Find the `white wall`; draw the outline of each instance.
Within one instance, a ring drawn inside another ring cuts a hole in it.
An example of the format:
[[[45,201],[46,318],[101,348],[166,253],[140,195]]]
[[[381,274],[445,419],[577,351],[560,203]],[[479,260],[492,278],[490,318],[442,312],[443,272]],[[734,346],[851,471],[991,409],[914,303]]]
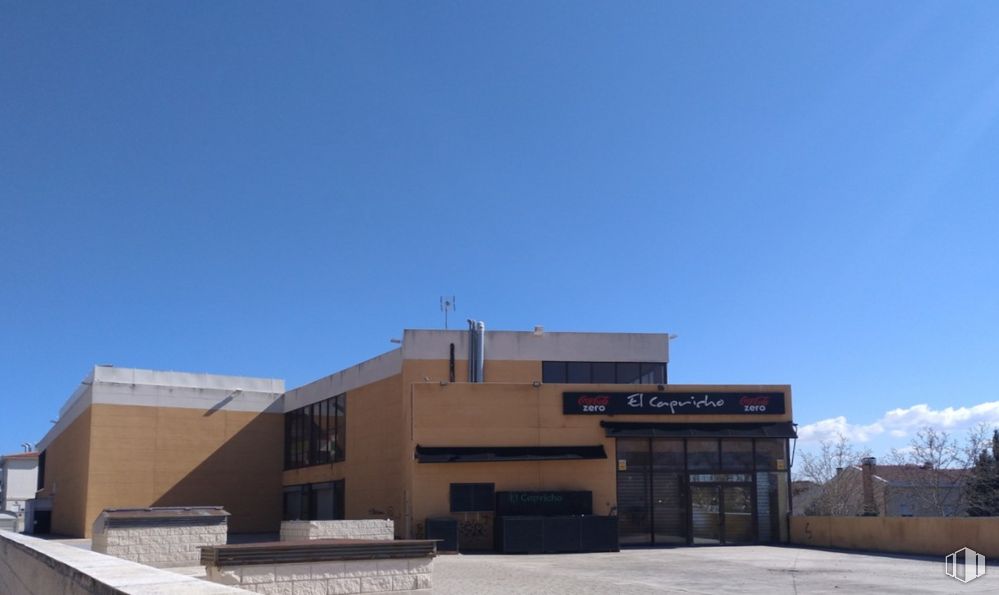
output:
[[[0,501],[0,509],[14,511],[19,513],[23,511],[25,501],[34,497],[37,485],[37,458],[31,459],[4,459],[2,480],[3,484],[2,497]]]
[[[0,592],[4,595],[91,595],[95,593],[125,595],[156,593],[194,595],[235,595],[248,592],[237,588],[214,584],[200,579],[121,560],[64,544],[7,532],[0,532]]]

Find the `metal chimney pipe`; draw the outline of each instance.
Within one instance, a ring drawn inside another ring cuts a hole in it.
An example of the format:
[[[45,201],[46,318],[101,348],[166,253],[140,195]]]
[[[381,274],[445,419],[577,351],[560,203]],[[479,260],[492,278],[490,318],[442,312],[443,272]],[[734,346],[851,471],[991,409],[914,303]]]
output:
[[[469,341],[468,372],[469,382],[480,383],[484,381],[484,322],[468,319],[469,329]]]

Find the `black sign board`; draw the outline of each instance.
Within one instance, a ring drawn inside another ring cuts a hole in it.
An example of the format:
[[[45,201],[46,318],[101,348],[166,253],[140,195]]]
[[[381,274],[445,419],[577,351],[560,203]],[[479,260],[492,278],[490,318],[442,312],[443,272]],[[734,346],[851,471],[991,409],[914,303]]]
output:
[[[563,515],[587,515],[592,514],[592,492],[588,491],[498,491],[496,495],[496,516],[540,516]]]
[[[725,414],[764,415],[785,413],[785,398],[782,392],[717,391],[707,392],[563,392],[563,414],[588,415],[650,414],[661,415],[702,415]]]

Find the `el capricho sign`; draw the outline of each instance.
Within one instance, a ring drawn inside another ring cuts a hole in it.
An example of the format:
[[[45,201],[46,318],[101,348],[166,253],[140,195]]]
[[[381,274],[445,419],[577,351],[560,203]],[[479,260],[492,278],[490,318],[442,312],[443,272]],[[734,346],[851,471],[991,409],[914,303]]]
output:
[[[633,414],[677,415],[747,414],[752,415],[785,414],[785,395],[780,392],[715,392],[563,392],[563,413],[578,415],[610,415]]]

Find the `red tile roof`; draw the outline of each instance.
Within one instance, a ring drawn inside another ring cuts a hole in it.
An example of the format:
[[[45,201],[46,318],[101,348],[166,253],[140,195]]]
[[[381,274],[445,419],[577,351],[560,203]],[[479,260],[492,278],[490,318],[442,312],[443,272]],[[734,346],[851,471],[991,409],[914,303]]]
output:
[[[916,465],[876,465],[873,470],[873,475],[880,478],[889,483],[903,483],[924,482],[929,478],[933,481],[942,484],[959,484],[970,474],[971,469],[931,468],[926,468]]]

